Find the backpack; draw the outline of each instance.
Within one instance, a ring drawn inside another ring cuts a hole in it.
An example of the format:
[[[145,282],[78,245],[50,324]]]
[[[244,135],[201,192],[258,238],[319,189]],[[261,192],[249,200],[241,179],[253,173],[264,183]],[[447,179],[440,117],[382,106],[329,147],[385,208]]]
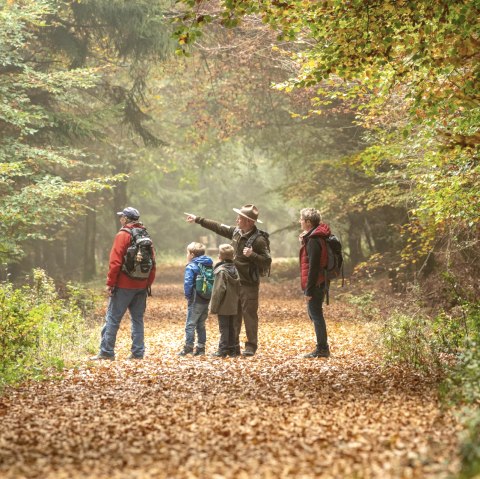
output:
[[[195,290],[197,295],[204,299],[210,299],[212,293],[214,281],[214,274],[212,266],[204,266],[197,263],[200,270],[195,279]]]
[[[327,237],[320,237],[321,245],[326,247],[327,253],[327,262],[321,266],[324,272],[326,293],[326,304],[329,305],[329,286],[330,280],[342,277],[342,288],[344,285],[344,277],[343,262],[344,262],[341,243],[335,235],[331,235]]]
[[[137,227],[131,229],[127,228],[123,228],[119,231],[125,231],[131,234],[131,242],[124,257],[124,261],[122,267],[122,271],[126,273],[130,278],[137,280],[144,280],[148,278],[155,263],[153,255],[153,243],[146,229]]]
[[[270,275],[271,269],[271,265],[272,261],[270,257],[265,265],[260,265],[252,263],[250,270],[250,274],[253,280],[256,281],[259,279],[259,276],[265,277]],[[247,241],[245,247],[250,248],[259,236],[263,236],[266,242],[267,250],[270,254],[270,246],[269,233],[259,229],[250,236]]]

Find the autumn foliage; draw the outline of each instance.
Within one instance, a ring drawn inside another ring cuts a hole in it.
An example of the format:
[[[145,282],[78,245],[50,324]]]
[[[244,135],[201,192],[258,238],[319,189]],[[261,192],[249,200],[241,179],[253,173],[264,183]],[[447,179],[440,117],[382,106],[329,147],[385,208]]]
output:
[[[458,468],[456,431],[458,427],[453,415],[441,408],[436,391],[436,378],[422,376],[411,369],[385,368],[375,344],[378,328],[374,322],[362,319],[360,309],[336,300],[326,309],[332,355],[330,359],[304,359],[302,355],[314,347],[314,335],[295,281],[278,284],[263,284],[260,313],[260,349],[253,358],[177,357],[183,342],[186,307],[180,283],[156,285],[146,319],[147,357],[142,361],[128,361],[130,342],[128,321],[124,320],[120,333],[116,361],[94,364],[85,357],[76,368],[64,370],[61,378],[37,383],[27,383],[16,389],[7,389],[0,401],[0,478],[36,477],[55,478],[168,478],[324,478],[353,477],[360,478],[441,477]],[[207,352],[215,351],[218,339],[217,319],[211,316],[207,322]]]

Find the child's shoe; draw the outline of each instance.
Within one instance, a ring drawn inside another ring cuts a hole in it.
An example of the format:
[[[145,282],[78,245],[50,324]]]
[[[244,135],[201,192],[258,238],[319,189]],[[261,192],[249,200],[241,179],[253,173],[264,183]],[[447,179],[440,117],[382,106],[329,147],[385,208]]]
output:
[[[215,352],[210,356],[215,357],[220,357],[224,358],[227,357],[227,352],[219,350]]]

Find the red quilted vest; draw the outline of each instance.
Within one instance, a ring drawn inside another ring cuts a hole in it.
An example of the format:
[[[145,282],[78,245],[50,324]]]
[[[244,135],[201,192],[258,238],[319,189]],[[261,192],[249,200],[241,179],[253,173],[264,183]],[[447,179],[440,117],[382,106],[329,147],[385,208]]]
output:
[[[326,223],[321,223],[312,233],[301,236],[302,243],[299,254],[301,281],[301,286],[302,290],[305,290],[307,286],[309,269],[309,258],[307,252],[307,244],[310,239],[318,236],[322,242],[321,255],[320,261],[321,267],[317,280],[316,285],[318,285],[325,281],[325,277],[323,272],[328,260],[326,247],[324,238],[329,236],[331,233],[330,227]]]

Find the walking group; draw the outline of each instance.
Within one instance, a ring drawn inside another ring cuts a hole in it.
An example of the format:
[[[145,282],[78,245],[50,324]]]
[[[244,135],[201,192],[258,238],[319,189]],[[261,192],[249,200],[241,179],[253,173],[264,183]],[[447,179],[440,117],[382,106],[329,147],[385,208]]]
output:
[[[185,213],[187,223],[197,224],[231,241],[218,246],[218,262],[214,263],[211,257],[207,256],[205,246],[197,242],[189,243],[186,249],[187,261],[184,277],[184,292],[187,303],[187,314],[185,328],[185,343],[179,355],[203,356],[206,352],[206,322],[209,312],[217,315],[220,336],[218,348],[212,355],[218,357],[254,356],[258,348],[258,314],[260,278],[270,270],[271,260],[268,235],[256,227],[260,222],[258,209],[252,203],[232,210],[237,214],[235,226],[230,226],[192,214]],[[127,310],[130,314],[132,343],[130,359],[142,359],[145,353],[144,332],[144,315],[148,296],[155,278],[155,255],[152,242],[145,227],[140,220],[140,213],[134,208],[128,207],[118,213],[121,228],[115,237],[110,254],[107,288],[109,300],[104,326],[101,332],[100,351],[94,360],[111,360],[115,358],[115,346],[117,333],[122,319]],[[328,256],[326,239],[331,235],[329,226],[321,221],[320,212],[313,208],[305,208],[300,211],[299,223],[302,231],[299,236],[300,246],[299,258],[302,288],[309,318],[313,322],[316,339],[316,348],[304,357],[329,357],[330,353],[323,310],[323,304],[328,290],[329,280],[327,270]],[[240,339],[242,323],[245,331],[246,341],[242,350]]]

